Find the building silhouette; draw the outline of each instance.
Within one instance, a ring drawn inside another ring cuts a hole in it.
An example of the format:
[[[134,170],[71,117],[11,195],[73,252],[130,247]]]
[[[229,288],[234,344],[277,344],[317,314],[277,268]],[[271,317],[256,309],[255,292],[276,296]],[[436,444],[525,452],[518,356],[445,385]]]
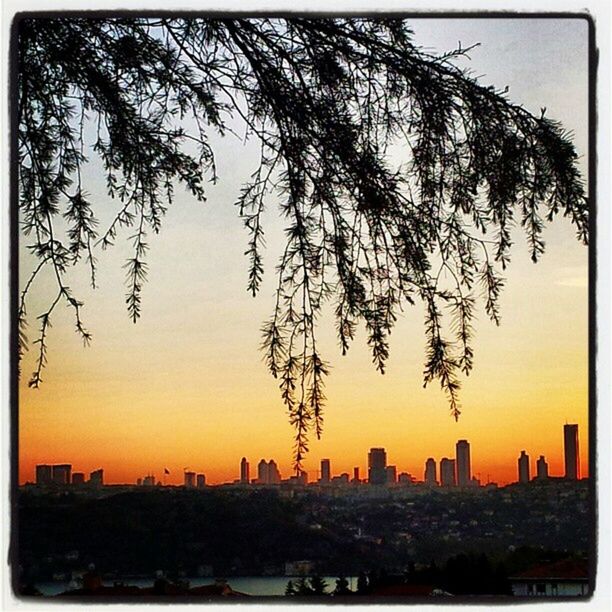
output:
[[[455,460],[447,458],[443,458],[440,462],[440,481],[442,487],[451,487],[456,485]]]
[[[437,486],[436,465],[435,459],[430,457],[426,460],[425,464],[424,479],[425,484],[429,486]]]
[[[359,483],[360,481],[360,471],[359,467],[354,467],[353,470],[353,482],[355,483]]]
[[[250,481],[250,467],[249,463],[246,458],[247,457],[242,457],[240,465],[240,484],[248,484]]]
[[[85,483],[85,474],[82,472],[74,472],[72,475],[72,484],[75,485],[81,485]]]
[[[99,470],[92,471],[90,474],[89,480],[89,484],[96,486],[102,486],[104,482],[103,473],[103,469],[97,469]]]
[[[52,466],[52,482],[56,484],[63,485],[67,485],[71,483],[71,474],[72,466],[69,464],[59,464]]]
[[[281,476],[276,463],[273,459],[270,459],[268,463],[268,484],[279,484],[281,481]]]
[[[457,471],[456,479],[457,485],[461,487],[466,487],[470,485],[471,480],[470,446],[467,440],[459,440],[456,445],[456,473]]]
[[[191,471],[185,471],[184,474],[184,486],[188,488],[194,488],[196,483],[195,478],[197,477],[196,476],[195,472]]]
[[[543,455],[540,456],[536,463],[537,471],[537,479],[542,480],[549,478],[548,469],[548,465]]]
[[[405,472],[401,472],[398,476],[398,483],[402,484],[403,485],[410,485],[414,484],[415,480],[410,473]]]
[[[525,450],[522,450],[519,458],[518,459],[518,481],[521,483],[528,483],[530,480],[530,466],[529,455],[527,455]]]
[[[384,485],[387,479],[386,468],[386,452],[384,448],[371,448],[368,457],[368,480],[370,484],[379,485]]]
[[[331,479],[331,470],[330,459],[325,458],[321,460],[320,467],[320,482],[323,484],[328,484]]]
[[[145,476],[142,482],[143,486],[154,486],[155,484],[155,476],[151,474]]]
[[[565,470],[565,479],[580,479],[579,449],[578,438],[578,424],[564,424],[564,448]]]
[[[261,459],[258,465],[258,475],[257,480],[258,484],[269,484],[269,473],[268,464],[265,459]]]
[[[53,481],[52,474],[52,466],[44,464],[42,465],[36,465],[36,484],[43,485],[49,484]]]
[[[196,475],[196,485],[198,489],[204,489],[206,485],[206,481],[205,474],[201,473]]]
[[[397,481],[397,471],[396,466],[392,465],[390,465],[386,467],[386,483],[389,484],[395,484]]]

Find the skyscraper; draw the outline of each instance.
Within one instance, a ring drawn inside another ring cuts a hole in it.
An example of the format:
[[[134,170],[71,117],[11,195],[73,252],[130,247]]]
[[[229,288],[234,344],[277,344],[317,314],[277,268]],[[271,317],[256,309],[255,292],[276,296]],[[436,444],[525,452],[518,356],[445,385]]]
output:
[[[448,487],[456,485],[455,465],[455,460],[447,458],[443,458],[440,463],[440,478],[442,487]]]
[[[205,474],[201,473],[196,475],[196,485],[198,489],[204,489],[206,485],[206,481]]]
[[[548,478],[548,465],[543,455],[541,455],[537,461],[536,466],[537,464],[537,477],[540,481]]]
[[[57,465],[52,465],[52,481],[57,484],[63,485],[71,483],[71,474],[72,466],[69,464],[61,464]]]
[[[525,450],[522,450],[520,456],[518,460],[518,481],[521,483],[528,483],[530,480],[530,466],[529,455],[527,455]]]
[[[353,470],[353,482],[355,483],[359,483],[360,481],[360,471],[359,467],[354,467]]]
[[[104,481],[103,476],[103,470],[101,467],[100,469],[92,471],[90,474],[89,481],[90,484],[96,486],[102,486]]]
[[[196,483],[195,479],[196,475],[195,472],[191,471],[185,471],[184,474],[184,486],[190,488],[194,488]]]
[[[578,435],[578,424],[564,424],[564,448],[565,470],[565,479],[580,479],[580,474],[579,452]]]
[[[36,465],[36,484],[48,484],[52,482],[52,465]]]
[[[250,467],[249,463],[245,457],[242,457],[240,465],[240,482],[243,484],[248,484],[250,481]]]
[[[456,445],[456,459],[457,481],[457,485],[461,487],[466,487],[470,485],[471,477],[470,450],[470,446],[467,440],[459,440]]]
[[[268,480],[269,484],[279,484],[281,481],[281,476],[276,463],[273,459],[270,459],[268,463]]]
[[[330,459],[321,459],[320,470],[321,468],[320,482],[324,484],[328,484],[331,479],[331,472]]]
[[[370,484],[379,485],[384,485],[386,482],[386,452],[384,448],[371,448],[368,457],[368,480]]]
[[[436,464],[435,459],[430,457],[426,461],[425,465],[424,480],[425,484],[429,486],[437,486],[436,468]]]
[[[386,467],[386,483],[389,484],[395,484],[397,481],[397,470],[395,465],[390,465]]]
[[[269,474],[268,463],[262,458],[258,465],[258,476],[257,480],[258,484],[269,484]]]

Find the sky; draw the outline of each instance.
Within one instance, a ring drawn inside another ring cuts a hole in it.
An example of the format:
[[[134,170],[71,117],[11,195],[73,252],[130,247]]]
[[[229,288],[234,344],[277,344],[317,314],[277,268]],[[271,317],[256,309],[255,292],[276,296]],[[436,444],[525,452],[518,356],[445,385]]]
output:
[[[26,388],[36,353],[32,349],[24,361],[19,404],[19,442],[20,482],[32,481],[36,463],[72,463],[73,470],[88,472],[103,466],[106,482],[132,482],[150,472],[161,478],[165,466],[171,471],[165,482],[181,483],[183,468],[205,473],[209,484],[237,479],[242,455],[250,459],[252,474],[260,458],[275,458],[283,476],[291,475],[292,431],[275,381],[268,373],[259,353],[260,327],[274,308],[275,267],[283,244],[283,223],[273,206],[268,209],[265,226],[267,242],[265,283],[256,299],[247,294],[246,234],[233,204],[241,186],[256,166],[256,146],[229,137],[214,140],[220,183],[209,187],[205,204],[181,194],[169,210],[160,236],[150,237],[149,280],[144,289],[142,319],[134,326],[126,313],[123,263],[129,252],[126,243],[99,254],[98,290],[88,289],[85,269],[76,270],[70,286],[85,303],[83,316],[94,337],[91,347],[84,349],[66,307],[56,314],[49,338],[49,360],[40,389]],[[445,395],[433,385],[423,390],[422,379],[425,344],[422,307],[407,308],[392,332],[386,376],[376,373],[361,328],[347,356],[342,356],[335,337],[332,317],[322,319],[319,333],[323,356],[334,366],[327,381],[324,433],[320,441],[312,440],[305,465],[311,479],[316,478],[320,458],[330,457],[334,475],[358,467],[366,474],[368,448],[385,446],[389,463],[422,479],[425,459],[453,457],[457,439],[470,440],[473,473],[482,479],[504,483],[516,480],[516,461],[522,449],[531,456],[533,471],[538,455],[546,455],[552,476],[563,474],[563,423],[579,424],[582,474],[588,474],[588,250],[577,241],[570,222],[559,218],[545,230],[546,253],[537,265],[530,261],[524,238],[518,233],[501,300],[502,325],[496,328],[481,311],[476,327],[474,372],[463,381],[461,417],[457,423],[450,415]],[[461,64],[470,68],[482,83],[509,88],[509,98],[537,114],[543,108],[573,133],[583,173],[587,166],[587,23],[582,20],[522,19],[414,19],[415,42],[434,52],[480,43]],[[49,279],[41,278],[30,297],[31,337],[35,337],[35,315],[49,293]],[[101,203],[108,203],[95,167],[90,170],[90,189]],[[29,264],[22,241],[22,269]]]

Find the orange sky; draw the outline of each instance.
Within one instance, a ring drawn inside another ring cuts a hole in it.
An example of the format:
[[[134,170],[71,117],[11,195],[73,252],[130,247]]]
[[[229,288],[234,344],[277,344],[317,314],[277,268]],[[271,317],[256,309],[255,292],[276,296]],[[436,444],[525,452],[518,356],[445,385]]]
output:
[[[204,472],[211,483],[237,479],[240,457],[247,455],[253,476],[259,459],[275,458],[284,477],[290,475],[292,434],[275,381],[267,372],[259,354],[260,326],[273,309],[274,270],[284,229],[272,205],[267,218],[266,278],[258,299],[247,295],[246,235],[233,205],[240,186],[255,166],[254,148],[226,139],[217,143],[220,184],[209,189],[209,201],[202,205],[183,195],[169,211],[160,236],[151,237],[150,276],[143,293],[143,317],[135,326],[125,313],[122,264],[129,251],[122,245],[100,254],[99,290],[88,289],[84,269],[78,270],[69,284],[86,305],[82,314],[95,339],[86,350],[74,332],[70,311],[63,307],[54,319],[49,341],[49,361],[40,390],[27,389],[27,375],[33,370],[34,349],[25,357],[20,392],[20,482],[32,480],[36,463],[70,462],[76,472],[104,467],[106,482],[131,482],[151,471],[161,478],[164,466],[172,471],[166,482],[181,482],[183,467]],[[546,229],[547,252],[541,262],[534,266],[518,233],[502,302],[502,325],[497,329],[481,312],[476,325],[475,366],[461,393],[463,412],[458,424],[450,417],[445,396],[436,388],[422,389],[424,350],[423,313],[420,306],[407,309],[392,335],[388,373],[383,377],[374,371],[361,329],[347,357],[340,356],[330,315],[322,319],[319,344],[333,368],[327,383],[328,399],[323,440],[313,442],[305,464],[313,480],[321,458],[330,457],[334,474],[359,466],[364,477],[369,447],[385,446],[389,463],[422,479],[425,458],[453,457],[456,439],[470,440],[473,473],[501,483],[516,480],[516,460],[524,448],[535,462],[540,453],[547,457],[552,475],[562,475],[563,423],[579,423],[582,473],[588,473],[588,354],[587,249],[578,243],[570,224],[561,219]],[[483,45],[472,52],[473,69],[487,82],[510,86],[510,98],[537,112],[542,105],[574,132],[578,149],[586,153],[586,27],[580,22],[521,23],[515,20],[442,20],[415,23],[418,40],[443,49],[478,41]],[[35,285],[29,307],[31,339],[35,338],[36,317],[49,290],[48,278]],[[90,178],[104,200],[101,183],[93,170]],[[22,265],[31,263],[22,247]]]

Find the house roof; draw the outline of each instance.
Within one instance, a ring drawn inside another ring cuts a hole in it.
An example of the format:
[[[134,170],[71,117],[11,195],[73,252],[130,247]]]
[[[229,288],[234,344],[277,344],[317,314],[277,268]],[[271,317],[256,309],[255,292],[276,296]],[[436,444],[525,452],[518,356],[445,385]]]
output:
[[[589,576],[588,560],[580,559],[563,559],[552,563],[542,564],[533,566],[509,579],[517,581],[524,580],[540,580],[544,579],[557,580],[587,580]]]

